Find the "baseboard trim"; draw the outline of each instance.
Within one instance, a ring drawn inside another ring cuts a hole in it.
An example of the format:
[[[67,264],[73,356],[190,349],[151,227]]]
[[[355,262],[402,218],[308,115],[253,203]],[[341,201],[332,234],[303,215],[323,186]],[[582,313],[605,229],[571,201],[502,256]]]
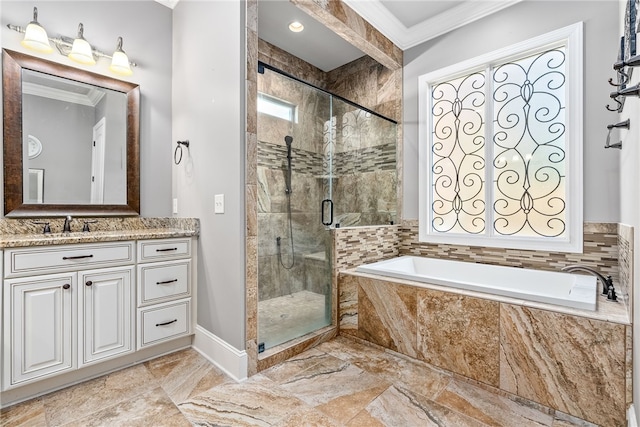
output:
[[[235,380],[239,382],[246,380],[248,371],[248,359],[246,351],[237,349],[212,333],[208,331],[199,325],[196,325],[195,335],[192,346],[197,351]]]
[[[628,427],[638,427],[638,425],[635,411],[634,406],[634,404],[631,404],[628,409],[627,415],[628,423]]]

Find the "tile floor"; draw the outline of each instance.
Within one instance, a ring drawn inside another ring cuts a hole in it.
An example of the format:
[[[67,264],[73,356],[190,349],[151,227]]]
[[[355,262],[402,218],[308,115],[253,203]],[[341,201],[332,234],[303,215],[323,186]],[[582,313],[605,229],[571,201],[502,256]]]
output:
[[[0,412],[0,425],[5,426],[265,426],[392,426],[396,427],[431,426],[551,426],[555,427],[586,426],[590,424],[516,398],[493,393],[483,387],[470,384],[422,363],[342,337],[338,337],[253,377],[242,383],[236,383],[192,349],[178,352],[7,408]]]

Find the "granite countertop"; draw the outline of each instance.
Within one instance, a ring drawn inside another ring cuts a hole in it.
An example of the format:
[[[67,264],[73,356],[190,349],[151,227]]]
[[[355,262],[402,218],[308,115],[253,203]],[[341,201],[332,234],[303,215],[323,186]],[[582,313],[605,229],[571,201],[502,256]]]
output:
[[[41,234],[7,235],[0,235],[0,248],[32,247],[37,246],[88,243],[132,240],[155,239],[195,236],[199,234],[194,230],[170,229],[144,229],[140,230],[106,231],[61,233]]]
[[[78,231],[67,233],[54,232],[49,234],[42,233],[42,225],[33,226],[34,221],[0,219],[0,249],[9,248],[73,244],[152,239],[156,239],[199,236],[199,223],[198,219],[168,218],[150,218],[120,219],[99,219],[89,232]],[[63,227],[52,221],[52,230],[59,230]]]

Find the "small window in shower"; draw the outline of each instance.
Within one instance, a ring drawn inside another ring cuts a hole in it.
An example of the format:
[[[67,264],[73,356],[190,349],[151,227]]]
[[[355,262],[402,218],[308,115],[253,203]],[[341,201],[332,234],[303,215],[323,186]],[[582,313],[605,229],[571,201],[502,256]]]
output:
[[[297,123],[297,106],[288,102],[262,93],[258,93],[257,109],[258,113],[262,113],[294,123]]]

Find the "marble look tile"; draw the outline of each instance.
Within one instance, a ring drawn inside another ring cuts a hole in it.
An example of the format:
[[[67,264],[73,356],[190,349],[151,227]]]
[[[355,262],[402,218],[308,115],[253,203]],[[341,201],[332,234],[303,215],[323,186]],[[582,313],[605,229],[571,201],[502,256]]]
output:
[[[46,427],[47,423],[44,406],[41,397],[24,402],[6,408],[0,409],[0,426],[5,427]]]
[[[552,415],[544,413],[533,408],[506,397],[493,393],[459,380],[453,380],[443,392],[438,395],[436,402],[488,425],[495,426],[550,426],[553,419]]]
[[[167,395],[163,393],[161,389],[157,388],[139,396],[127,400],[120,403],[97,412],[71,423],[64,425],[69,427],[120,426],[124,425],[134,427],[158,426],[175,427],[188,427],[192,425],[182,414]]]
[[[66,422],[80,419],[113,404],[129,400],[138,395],[156,387],[157,381],[142,364],[140,364],[71,387],[43,396],[43,401],[49,425],[61,425],[63,420]],[[69,412],[69,404],[73,403],[73,413]]]
[[[348,423],[348,427],[373,426],[437,426],[441,427],[452,426],[460,427],[467,426],[483,426],[484,424],[430,400],[425,397],[396,386],[392,386],[384,392]]]
[[[290,414],[303,408],[304,404],[297,398],[278,387],[276,383],[259,374],[252,377],[243,383],[227,383],[213,388],[179,405],[179,408],[188,420],[195,425],[222,425],[245,426],[270,426],[282,420]]]
[[[409,356],[417,358],[416,333],[416,298],[417,288],[408,286],[394,285],[390,282],[369,279],[365,280],[361,278],[358,283],[358,337]]]
[[[352,340],[339,337],[327,343],[323,344],[317,348],[342,360],[347,361],[369,373],[376,375],[391,383],[398,384],[414,392],[430,398],[435,398],[447,385],[451,379],[450,375],[427,366],[424,362],[398,354],[392,354],[374,347],[359,343]]]
[[[338,275],[338,292],[339,296],[338,311],[338,318],[340,333],[355,334],[358,328],[358,277],[351,275]]]
[[[387,388],[390,384],[373,375],[369,374],[347,362],[328,356],[324,361],[292,377],[280,384],[283,389],[337,421],[343,423],[349,420]]]
[[[178,404],[194,396],[228,380],[226,375],[193,349],[187,349],[158,358],[144,363],[145,366],[157,380],[159,384],[174,403]]]
[[[279,422],[273,425],[275,427],[341,427],[343,424],[335,422],[319,411],[313,408],[305,408],[301,410],[296,411],[289,415]]]
[[[633,329],[630,325],[625,327],[626,335],[626,362],[626,370],[625,374],[626,382],[625,386],[626,400],[627,405],[633,404]]]
[[[279,364],[261,372],[261,374],[276,382],[280,383],[305,370],[322,362],[326,357],[325,353],[315,349],[310,349]]]
[[[420,358],[431,364],[465,376],[497,387],[499,383],[499,306],[498,302],[427,289],[421,289],[417,291],[418,307],[417,311],[418,323],[418,349]]]
[[[551,427],[599,427],[598,425],[589,422],[558,411],[556,411],[554,419]]]
[[[597,424],[609,426],[621,426],[625,424],[625,326],[506,304],[501,304],[500,388],[507,391]]]

